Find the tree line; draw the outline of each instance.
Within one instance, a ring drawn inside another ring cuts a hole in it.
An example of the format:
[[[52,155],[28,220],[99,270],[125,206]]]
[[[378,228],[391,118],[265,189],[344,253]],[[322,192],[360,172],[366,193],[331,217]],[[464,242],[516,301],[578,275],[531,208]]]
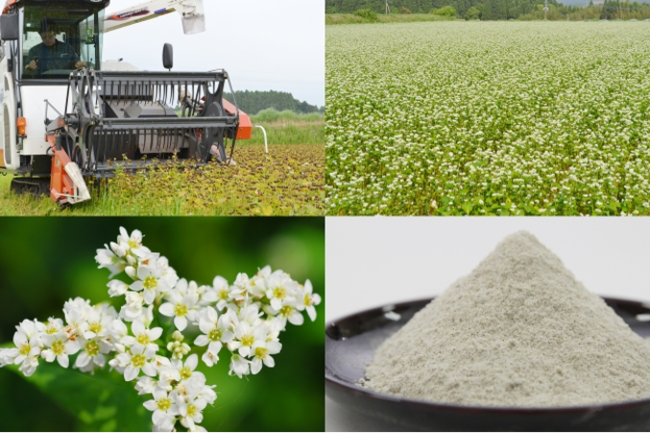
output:
[[[594,5],[592,1],[585,7],[564,5],[556,0],[548,0],[548,11],[544,11],[544,0],[389,0],[390,12],[406,14],[414,13],[446,15],[469,20],[508,20],[512,19],[527,20],[547,19],[552,20],[635,19],[639,20],[650,18],[650,4],[615,0],[605,0],[604,4]],[[371,11],[378,14],[383,14],[386,10],[386,0],[326,0],[326,12],[350,14],[360,11]]]
[[[305,113],[324,112],[324,107],[319,107],[315,105],[311,105],[306,102],[295,99],[291,93],[278,91],[253,91],[246,90],[235,92],[235,96],[238,107],[243,111],[251,115],[256,114],[262,110],[272,108],[278,111],[290,110],[296,113]],[[229,93],[224,93],[224,99],[232,102],[232,95]]]

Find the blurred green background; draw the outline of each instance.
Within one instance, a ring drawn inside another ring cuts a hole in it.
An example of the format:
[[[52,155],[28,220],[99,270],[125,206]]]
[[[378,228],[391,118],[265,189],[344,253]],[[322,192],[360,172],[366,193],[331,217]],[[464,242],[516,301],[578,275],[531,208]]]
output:
[[[144,245],[166,257],[178,275],[201,284],[210,284],[215,275],[222,275],[232,284],[238,272],[245,272],[250,276],[266,264],[289,273],[302,284],[308,277],[323,300],[317,309],[318,317],[313,324],[307,317],[304,326],[297,327],[290,324],[280,338],[284,349],[275,357],[276,366],[271,369],[265,367],[260,374],[241,379],[227,375],[229,359],[226,351],[220,353],[221,361],[211,369],[200,362],[198,369],[206,374],[209,384],[217,385],[218,398],[214,406],[206,408],[203,426],[210,431],[324,431],[324,425],[324,218],[22,218],[0,219],[0,343],[10,343],[17,324],[24,319],[46,320],[50,316],[62,317],[63,302],[78,295],[95,303],[109,300],[107,293],[108,270],[98,270],[94,257],[97,249],[118,237],[120,225],[131,231],[138,228],[144,235]],[[36,374],[28,381],[8,367],[0,369],[0,431],[30,431],[149,430],[151,414],[140,406],[144,399],[115,373],[102,373],[91,377],[71,369],[66,370],[42,361]]]

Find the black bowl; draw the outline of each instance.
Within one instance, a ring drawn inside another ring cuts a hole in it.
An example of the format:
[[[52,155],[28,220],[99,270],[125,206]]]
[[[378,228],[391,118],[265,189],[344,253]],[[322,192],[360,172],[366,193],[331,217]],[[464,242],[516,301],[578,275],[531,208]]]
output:
[[[325,367],[327,396],[341,405],[373,418],[413,430],[442,431],[650,431],[650,399],[610,404],[556,408],[529,408],[477,407],[435,403],[406,399],[376,392],[360,387],[356,383],[364,376],[365,366],[372,360],[375,349],[432,300],[427,299],[386,306],[366,311],[329,323],[326,329],[326,356]],[[650,322],[637,320],[637,315],[650,313],[650,308],[639,302],[605,298],[606,303],[640,336],[650,336]]]

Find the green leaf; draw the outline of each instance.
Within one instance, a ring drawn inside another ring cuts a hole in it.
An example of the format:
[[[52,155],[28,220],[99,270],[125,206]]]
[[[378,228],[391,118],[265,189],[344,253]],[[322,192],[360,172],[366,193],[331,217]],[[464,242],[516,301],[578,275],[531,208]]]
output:
[[[14,364],[5,367],[34,385],[59,405],[78,418],[84,430],[91,431],[150,431],[152,427],[151,413],[143,407],[145,396],[139,396],[131,383],[125,382],[123,376],[116,372],[98,371],[93,375],[82,373],[77,370],[61,368],[56,362],[50,363],[41,360],[36,372],[30,377],[25,377]],[[35,410],[34,417],[38,417],[38,410]],[[74,364],[71,359],[70,365]]]

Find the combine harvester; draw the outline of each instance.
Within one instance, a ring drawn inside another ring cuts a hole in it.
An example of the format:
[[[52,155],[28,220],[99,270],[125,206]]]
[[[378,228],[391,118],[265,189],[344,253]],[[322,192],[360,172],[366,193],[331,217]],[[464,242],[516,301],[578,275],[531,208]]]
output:
[[[234,96],[227,71],[219,70],[204,73],[172,72],[173,52],[171,45],[164,44],[163,63],[168,72],[140,72],[121,62],[101,62],[103,33],[174,12],[181,16],[185,34],[201,33],[206,29],[202,0],[155,0],[106,16],[105,11],[111,0],[7,0],[0,21],[0,74],[3,79],[0,89],[2,117],[0,124],[0,174],[14,174],[11,188],[18,193],[47,194],[62,207],[90,200],[90,195],[84,177],[104,178],[113,176],[117,166],[127,172],[136,172],[139,168],[165,164],[180,164],[184,159],[204,164],[214,158],[221,164],[230,164],[236,140],[251,138],[252,127],[249,117],[223,98],[225,87]],[[182,111],[178,115],[172,108],[179,105]]]

